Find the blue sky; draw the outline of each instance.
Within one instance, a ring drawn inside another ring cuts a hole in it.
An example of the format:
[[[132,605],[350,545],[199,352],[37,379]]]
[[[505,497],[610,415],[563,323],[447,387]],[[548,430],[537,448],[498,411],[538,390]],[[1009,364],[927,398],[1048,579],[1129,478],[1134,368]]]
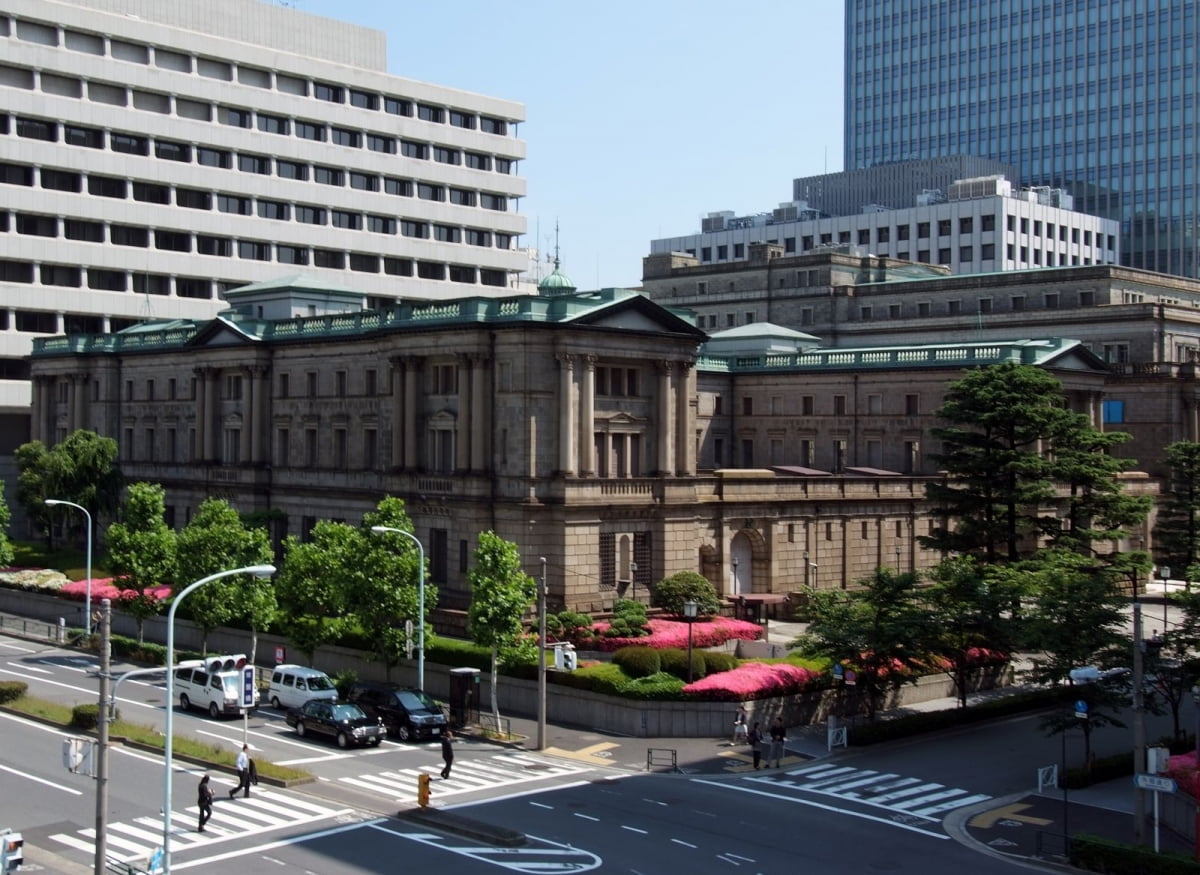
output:
[[[377,28],[388,33],[389,73],[519,101],[527,108],[520,135],[528,144],[528,159],[520,166],[530,191],[519,207],[529,222],[525,244],[552,248],[555,219],[559,220],[563,268],[581,289],[637,285],[650,239],[698,232],[702,215],[727,208],[740,215],[768,210],[791,197],[792,178],[842,169],[842,77],[843,5],[841,0],[607,0],[527,0],[507,5],[491,0],[440,2],[401,0],[293,0],[296,9]]]

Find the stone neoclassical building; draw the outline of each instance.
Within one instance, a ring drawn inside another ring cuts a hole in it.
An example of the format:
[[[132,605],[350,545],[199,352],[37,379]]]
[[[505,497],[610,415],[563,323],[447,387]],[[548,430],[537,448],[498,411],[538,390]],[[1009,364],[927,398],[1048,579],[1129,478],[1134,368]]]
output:
[[[127,479],[158,481],[166,487],[169,523],[181,527],[206,496],[221,496],[243,511],[275,509],[274,538],[306,534],[319,518],[356,522],[386,494],[405,498],[445,609],[464,609],[470,599],[466,575],[480,530],[492,530],[518,543],[531,574],[546,556],[552,607],[599,611],[619,593],[646,599],[652,583],[679,570],[699,570],[724,594],[768,601],[807,587],[845,587],[882,564],[921,569],[938,560],[916,541],[933,526],[923,486],[934,475],[929,431],[947,383],[971,366],[1014,359],[1047,367],[1065,382],[1071,406],[1101,421],[1106,368],[1075,340],[1027,340],[827,349],[810,336],[764,323],[706,336],[690,313],[661,306],[632,290],[577,293],[558,271],[542,282],[542,294],[495,299],[473,298],[362,310],[361,294],[300,277],[229,292],[233,309],[209,321],[151,322],[116,334],[64,336],[39,341],[32,359],[35,437],[51,444],[80,427],[116,438]],[[1150,480],[1130,477],[1131,488],[1151,488]]]

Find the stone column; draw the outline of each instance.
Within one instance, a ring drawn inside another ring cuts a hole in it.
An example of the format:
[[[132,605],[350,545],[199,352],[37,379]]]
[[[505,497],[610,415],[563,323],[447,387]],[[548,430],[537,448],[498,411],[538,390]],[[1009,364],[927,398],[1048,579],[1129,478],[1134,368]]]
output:
[[[583,367],[580,396],[580,430],[579,441],[580,475],[586,477],[596,476],[595,450],[594,406],[595,390],[595,370],[596,356],[583,356]]]
[[[75,430],[76,426],[76,403],[77,385],[74,375],[69,375],[66,379],[68,388],[67,399],[67,433],[69,434]]]
[[[73,384],[75,388],[75,429],[88,429],[90,420],[88,415],[89,409],[88,386],[89,374],[81,373],[73,376]]]
[[[241,368],[240,374],[242,385],[242,418],[239,445],[239,460],[242,465],[251,461],[251,437],[256,425],[254,413],[255,391],[254,393],[253,373],[250,368]]]
[[[404,366],[402,357],[395,356],[390,359],[391,369],[391,381],[392,403],[391,420],[392,424],[391,445],[391,465],[398,470],[405,467],[404,441],[404,427],[406,420],[404,413]]]
[[[490,396],[487,387],[488,368],[489,362],[485,356],[476,356],[472,373],[472,411],[470,425],[471,452],[470,457],[470,467],[473,472],[482,473],[490,468],[488,462],[490,427],[488,420],[488,407],[487,400]]]
[[[680,476],[694,476],[696,472],[695,433],[695,407],[693,403],[695,396],[696,372],[692,363],[680,362],[677,368],[676,393],[676,453],[676,473]]]
[[[471,458],[471,434],[472,430],[471,401],[472,375],[474,362],[472,356],[460,353],[457,357],[457,366],[458,407],[456,422],[455,472],[469,471]]]
[[[418,469],[421,464],[422,455],[417,443],[418,379],[421,362],[419,357],[406,357],[404,360],[405,374],[404,403],[404,464],[406,469]]]
[[[620,436],[623,443],[623,450],[625,462],[625,469],[621,476],[628,477],[633,477],[638,476],[638,472],[634,470],[633,463],[632,447],[633,445],[632,434],[627,433]]]
[[[272,428],[270,397],[270,369],[265,366],[256,366],[253,370],[255,382],[254,398],[255,402],[254,410],[255,420],[252,435],[251,461],[258,464],[265,462],[265,448],[269,447]]]
[[[577,413],[574,392],[574,363],[575,357],[567,354],[558,354],[559,372],[558,413],[559,471],[566,476],[574,476],[576,472],[576,454],[575,425]]]
[[[205,461],[207,457],[205,455],[207,443],[205,439],[207,416],[207,393],[206,368],[198,367],[193,370],[196,389],[195,394],[195,448],[196,457],[191,461]]]
[[[672,409],[671,380],[673,363],[661,360],[658,364],[657,399],[657,412],[658,420],[656,433],[658,454],[658,476],[669,476],[673,471],[673,447],[675,438],[672,426]]]

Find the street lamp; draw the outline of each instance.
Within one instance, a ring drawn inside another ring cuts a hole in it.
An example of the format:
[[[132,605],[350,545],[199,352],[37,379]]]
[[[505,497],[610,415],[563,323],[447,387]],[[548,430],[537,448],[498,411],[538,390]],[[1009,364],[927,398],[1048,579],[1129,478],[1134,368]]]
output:
[[[897,544],[895,548],[896,564],[896,570],[898,574],[902,571],[901,566],[901,555],[902,551],[900,546]]]
[[[85,603],[85,628],[90,637],[92,629],[91,604],[92,572],[92,517],[88,510],[79,504],[70,501],[54,499],[45,499],[43,503],[48,506],[68,506],[76,509],[85,514],[87,521],[86,569],[87,577]]]
[[[691,684],[693,680],[692,655],[693,637],[693,624],[698,612],[698,604],[694,599],[689,599],[683,603],[683,612],[688,621],[688,683]],[[734,563],[736,565],[736,559]]]
[[[1159,575],[1162,582],[1163,592],[1164,622],[1163,631],[1165,637],[1168,626],[1168,609],[1169,605],[1167,597],[1168,593],[1168,582],[1171,572],[1170,566],[1159,566]]]
[[[731,595],[735,595],[739,593],[738,571],[739,561],[737,557],[733,556],[731,561],[732,577]]]
[[[630,562],[631,586],[631,600],[636,601],[636,582],[638,567],[636,560]]]
[[[418,580],[418,676],[417,688],[421,690],[425,690],[424,679],[424,668],[425,654],[424,641],[425,619],[425,562],[423,546],[417,537],[412,533],[393,527],[378,525],[372,527],[372,531],[378,533],[390,533],[402,535],[412,541],[417,546],[419,557]]]
[[[238,574],[248,574],[262,578],[275,574],[276,566],[265,564],[238,568],[215,573],[192,583],[174,597],[168,615],[166,653],[166,709],[164,751],[165,768],[164,773],[162,871],[163,875],[169,875],[171,858],[172,773],[174,693],[174,624],[176,612],[183,599],[194,590],[213,581]]]

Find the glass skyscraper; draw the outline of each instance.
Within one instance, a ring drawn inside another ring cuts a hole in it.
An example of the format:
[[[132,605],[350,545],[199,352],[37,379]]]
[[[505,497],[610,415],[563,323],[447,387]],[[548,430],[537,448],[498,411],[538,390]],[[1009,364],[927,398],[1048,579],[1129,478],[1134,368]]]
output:
[[[1122,264],[1168,273],[1200,277],[1197,248],[1197,35],[1200,0],[845,0],[845,169],[850,170],[909,159],[965,154],[994,159],[1017,167],[1023,183],[1061,188],[1075,196],[1075,209],[1122,221]]]

